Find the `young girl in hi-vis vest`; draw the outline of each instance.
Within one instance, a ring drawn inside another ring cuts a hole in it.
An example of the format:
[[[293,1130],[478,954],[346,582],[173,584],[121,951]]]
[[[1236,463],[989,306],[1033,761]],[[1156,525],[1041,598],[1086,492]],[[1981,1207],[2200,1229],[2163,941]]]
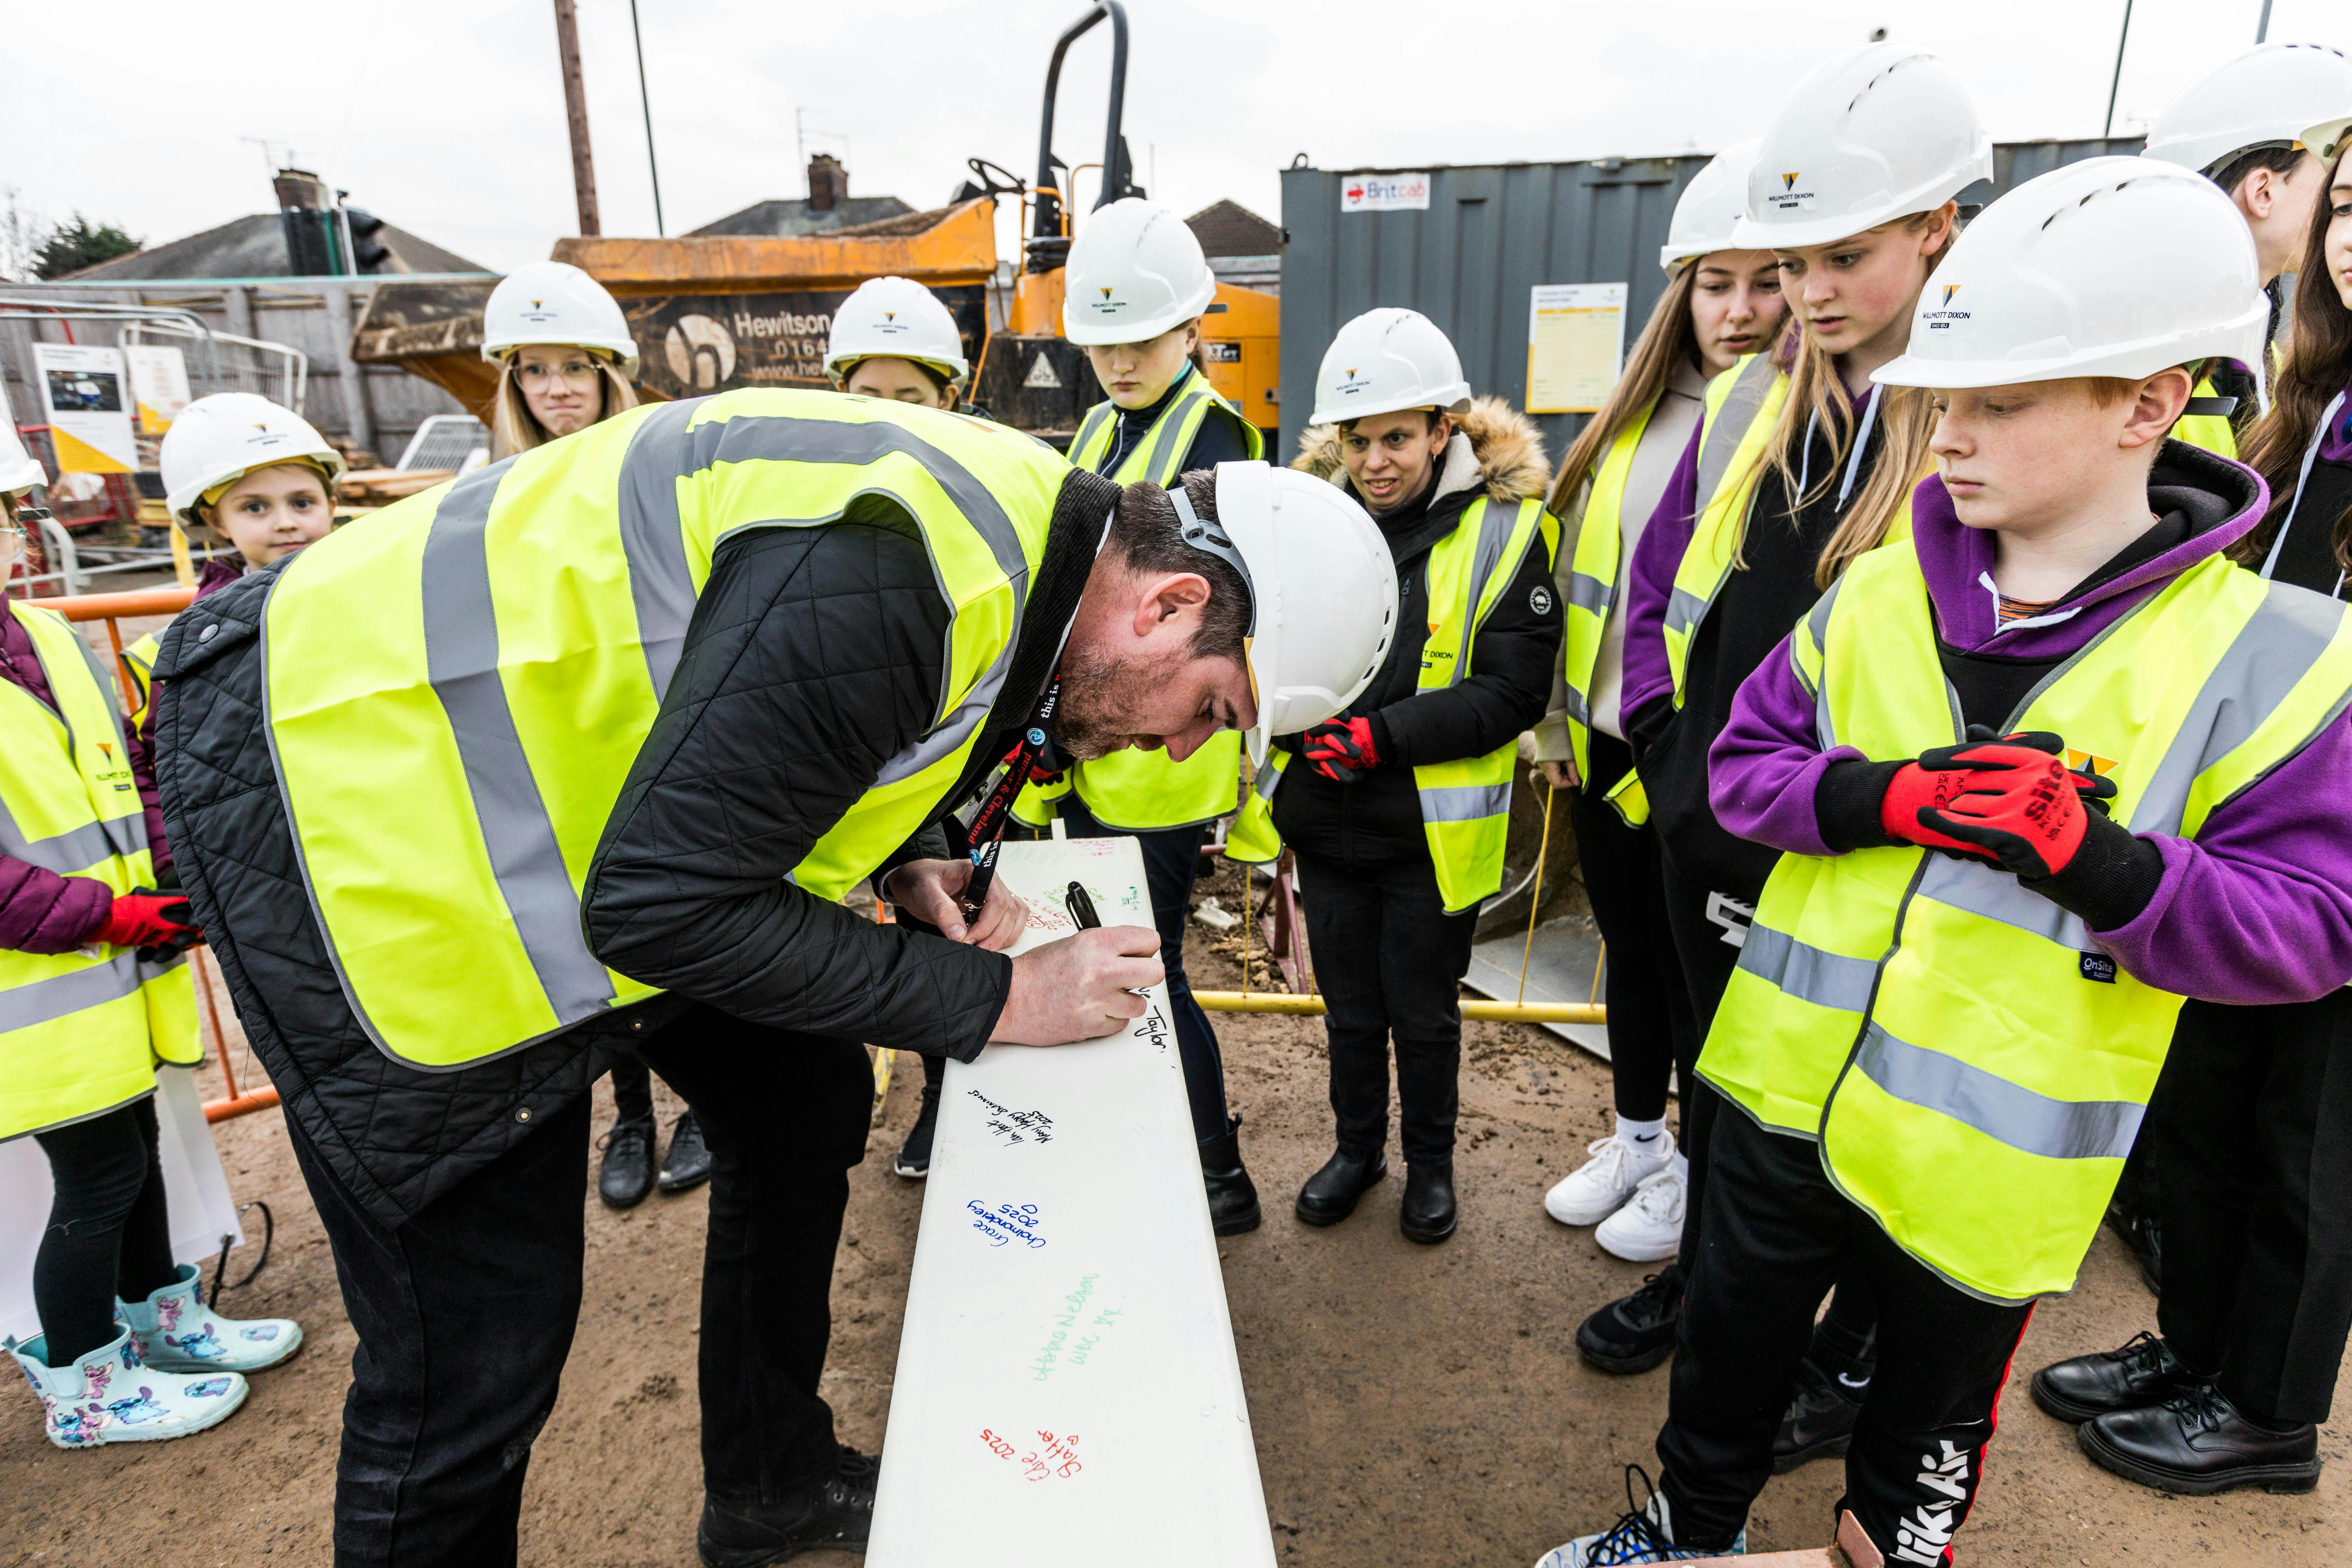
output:
[[[146,752],[118,710],[117,687],[64,619],[18,598],[0,601],[0,1142],[31,1133],[49,1161],[54,1188],[47,1226],[32,1266],[39,1334],[7,1347],[39,1398],[49,1441],[67,1448],[180,1437],[219,1424],[244,1403],[247,1373],[279,1363],[300,1344],[301,1330],[289,1320],[227,1320],[204,1301],[198,1268],[173,1260],[154,1100],[157,1069],[190,1068],[200,1056],[184,952],[199,939],[173,880]],[[0,419],[0,586],[26,551],[20,500],[47,478]]]

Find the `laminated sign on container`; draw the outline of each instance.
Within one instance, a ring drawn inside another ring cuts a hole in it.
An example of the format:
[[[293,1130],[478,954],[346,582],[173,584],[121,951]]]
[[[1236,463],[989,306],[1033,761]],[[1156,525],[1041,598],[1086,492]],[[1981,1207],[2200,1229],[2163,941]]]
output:
[[[1412,210],[1426,210],[1430,205],[1432,176],[1426,172],[1354,174],[1342,176],[1340,184],[1340,209],[1343,213]]]
[[[1616,382],[1622,359],[1629,285],[1623,282],[1535,286],[1531,290],[1526,409],[1530,413],[1596,412]]]

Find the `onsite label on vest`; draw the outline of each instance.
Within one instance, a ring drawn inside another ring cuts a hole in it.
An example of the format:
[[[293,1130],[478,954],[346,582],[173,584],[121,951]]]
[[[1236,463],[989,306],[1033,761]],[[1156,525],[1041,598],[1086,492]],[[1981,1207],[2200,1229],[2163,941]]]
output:
[[[2116,963],[2112,957],[2101,953],[2084,952],[2079,955],[2080,973],[2085,980],[2112,984],[2116,983],[2118,969]]]
[[[1179,1058],[1162,986],[1151,987],[1143,1016],[1108,1038],[1046,1050],[992,1045],[972,1064],[949,1062],[905,1313],[867,1563],[875,1568],[1015,1568],[1043,1563],[1274,1568],[1275,1552]],[[1149,925],[1151,909],[1137,840],[1122,837],[1006,844],[1000,874],[1033,908],[1016,954],[1074,932],[1057,893],[1074,880],[1085,885],[1105,924]]]

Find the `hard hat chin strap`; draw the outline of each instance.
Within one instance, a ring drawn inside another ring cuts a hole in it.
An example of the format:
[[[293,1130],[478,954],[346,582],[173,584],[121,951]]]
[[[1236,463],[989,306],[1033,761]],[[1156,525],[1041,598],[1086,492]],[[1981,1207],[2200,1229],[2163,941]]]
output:
[[[1200,519],[1181,481],[1167,492],[1178,513],[1181,526],[1180,536],[1185,544],[1224,561],[1236,572],[1249,594],[1251,615],[1250,636],[1255,634],[1258,595],[1246,562],[1219,524]]]

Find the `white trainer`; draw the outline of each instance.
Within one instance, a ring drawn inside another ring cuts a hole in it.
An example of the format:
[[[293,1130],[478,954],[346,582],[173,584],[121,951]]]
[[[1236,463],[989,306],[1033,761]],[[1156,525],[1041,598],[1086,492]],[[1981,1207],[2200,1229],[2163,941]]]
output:
[[[1593,1238],[1605,1251],[1628,1261],[1645,1263],[1675,1258],[1679,1250],[1687,1199],[1686,1181],[1669,1163],[1665,1169],[1644,1177],[1628,1203],[1596,1228]]]
[[[1554,1185],[1543,1199],[1546,1212],[1560,1224],[1581,1226],[1599,1224],[1622,1209],[1646,1178],[1670,1166],[1675,1145],[1672,1133],[1661,1132],[1656,1154],[1644,1154],[1630,1142],[1613,1133],[1588,1145],[1591,1159]]]

